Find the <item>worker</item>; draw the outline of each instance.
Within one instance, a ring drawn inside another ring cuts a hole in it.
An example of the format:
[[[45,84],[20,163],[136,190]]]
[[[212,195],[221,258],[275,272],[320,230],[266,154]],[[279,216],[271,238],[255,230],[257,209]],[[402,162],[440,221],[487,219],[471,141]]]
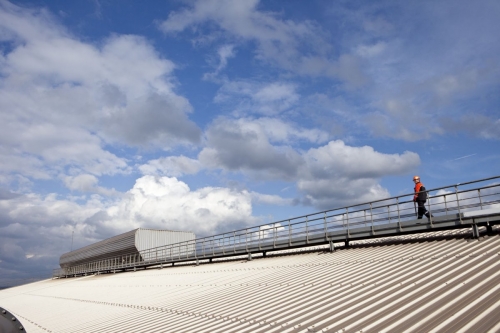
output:
[[[415,192],[414,196],[413,201],[417,203],[418,207],[417,218],[421,220],[424,214],[427,218],[433,217],[432,216],[427,210],[425,207],[426,200],[428,195],[426,191],[425,186],[421,183],[420,178],[419,176],[415,176],[414,175],[413,180],[415,184],[414,192]]]

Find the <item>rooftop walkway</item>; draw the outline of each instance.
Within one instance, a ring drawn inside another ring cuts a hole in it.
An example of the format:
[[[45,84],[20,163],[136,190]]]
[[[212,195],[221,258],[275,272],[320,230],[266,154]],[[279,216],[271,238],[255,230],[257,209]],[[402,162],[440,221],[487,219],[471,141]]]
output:
[[[485,226],[487,232],[491,232],[494,225],[500,223],[500,176],[484,179],[428,190],[427,210],[434,216],[429,219],[417,219],[413,193],[316,213],[249,228],[160,247],[153,248],[134,253],[111,257],[66,268],[54,270],[53,274],[55,278],[80,276],[90,274],[114,273],[121,271],[142,269],[153,266],[174,265],[178,263],[194,261],[198,263],[218,258],[245,255],[250,259],[257,253],[267,254],[272,251],[327,244],[333,252],[336,243],[343,242],[348,246],[350,241],[440,230],[448,230],[467,227],[471,228],[473,237],[479,238],[478,227]]]

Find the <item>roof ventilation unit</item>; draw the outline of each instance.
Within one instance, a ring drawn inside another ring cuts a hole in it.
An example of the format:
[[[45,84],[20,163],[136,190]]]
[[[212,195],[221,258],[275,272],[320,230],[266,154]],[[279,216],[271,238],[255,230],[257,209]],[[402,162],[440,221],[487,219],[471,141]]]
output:
[[[143,229],[139,228],[98,242],[70,252],[63,254],[60,258],[60,264],[61,268],[66,268],[95,261],[105,259],[136,254],[140,255],[144,261],[152,258],[146,258],[154,253],[148,250],[159,247],[183,242],[187,242],[195,240],[195,234],[191,232],[164,230]],[[190,242],[188,245],[194,249],[194,242]]]

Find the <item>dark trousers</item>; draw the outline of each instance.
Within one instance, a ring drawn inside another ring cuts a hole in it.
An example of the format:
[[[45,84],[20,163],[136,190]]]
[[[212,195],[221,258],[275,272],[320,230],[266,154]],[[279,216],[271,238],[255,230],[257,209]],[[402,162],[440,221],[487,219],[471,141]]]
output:
[[[417,201],[418,207],[418,211],[417,216],[418,214],[418,219],[422,219],[423,215],[429,217],[429,214],[426,208],[425,207],[425,201]]]

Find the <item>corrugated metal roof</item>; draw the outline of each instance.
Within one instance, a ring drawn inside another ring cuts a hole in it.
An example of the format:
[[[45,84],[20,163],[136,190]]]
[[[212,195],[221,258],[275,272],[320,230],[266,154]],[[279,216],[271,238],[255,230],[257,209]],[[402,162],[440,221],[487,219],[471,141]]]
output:
[[[325,251],[283,251],[279,254],[251,260],[226,260],[210,264],[177,266],[161,269],[150,269],[132,272],[43,281],[0,291],[0,305],[15,314],[29,333],[34,332],[373,332],[500,332],[500,236],[496,227],[496,234],[475,240],[461,238],[470,231],[446,231],[353,242],[349,248],[342,248],[332,253]]]

